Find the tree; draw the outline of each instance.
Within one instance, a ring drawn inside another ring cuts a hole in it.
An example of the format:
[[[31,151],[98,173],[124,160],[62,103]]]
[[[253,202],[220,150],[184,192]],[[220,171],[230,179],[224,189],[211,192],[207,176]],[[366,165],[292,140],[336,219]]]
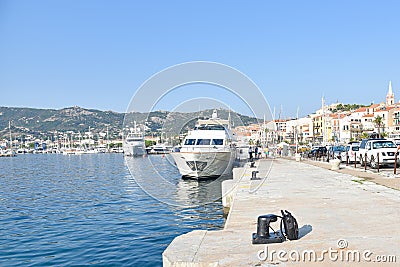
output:
[[[383,119],[382,117],[378,115],[373,121],[375,127],[377,128],[378,132],[378,137],[381,138],[381,128],[385,127],[384,126]]]
[[[156,142],[152,140],[145,140],[145,147],[148,147],[156,144]]]

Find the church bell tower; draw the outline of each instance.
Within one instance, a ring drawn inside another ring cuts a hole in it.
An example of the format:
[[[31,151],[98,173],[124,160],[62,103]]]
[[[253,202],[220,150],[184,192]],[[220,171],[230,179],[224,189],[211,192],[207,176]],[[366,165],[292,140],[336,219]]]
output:
[[[388,92],[386,98],[386,106],[389,106],[394,105],[395,101],[394,97],[394,93],[393,93],[391,81],[389,83],[389,87]]]

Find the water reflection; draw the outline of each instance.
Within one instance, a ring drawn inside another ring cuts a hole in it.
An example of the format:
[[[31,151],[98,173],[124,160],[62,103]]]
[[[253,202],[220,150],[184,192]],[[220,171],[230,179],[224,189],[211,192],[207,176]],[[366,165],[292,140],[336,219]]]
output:
[[[221,198],[221,181],[232,178],[229,176],[222,176],[216,179],[204,180],[199,180],[182,179],[178,170],[173,164],[172,158],[168,155],[164,156],[160,155],[149,155],[151,156],[141,158],[127,157],[125,161],[130,171],[135,182],[148,194],[152,197],[161,202],[169,205],[190,207],[208,204],[213,202]]]
[[[0,239],[0,266],[86,266],[90,265],[111,266],[162,266],[161,254],[175,237],[195,229],[216,229],[223,226],[222,209],[219,201],[193,208],[166,205],[147,196],[138,186],[124,165],[124,157],[119,154],[99,154],[75,156],[68,156],[52,154],[20,155],[15,158],[1,158],[0,163],[0,198],[2,207],[0,211],[0,227],[2,235]],[[168,174],[167,178],[174,187],[174,191],[170,198],[195,198],[197,203],[205,194],[202,181],[198,184],[194,181],[181,181],[179,173],[172,165],[160,156],[152,159],[157,165],[160,173]],[[135,159],[135,168],[145,168],[145,159]],[[159,186],[158,191],[164,191]]]

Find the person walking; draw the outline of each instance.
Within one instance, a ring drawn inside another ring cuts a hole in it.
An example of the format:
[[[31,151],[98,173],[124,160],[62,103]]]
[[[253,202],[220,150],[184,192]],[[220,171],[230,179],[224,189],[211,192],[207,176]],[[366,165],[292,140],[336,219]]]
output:
[[[267,146],[264,150],[265,157],[267,160],[268,156],[269,150]]]
[[[249,154],[249,156],[250,162],[253,158],[253,147],[251,146],[249,146],[248,152]]]

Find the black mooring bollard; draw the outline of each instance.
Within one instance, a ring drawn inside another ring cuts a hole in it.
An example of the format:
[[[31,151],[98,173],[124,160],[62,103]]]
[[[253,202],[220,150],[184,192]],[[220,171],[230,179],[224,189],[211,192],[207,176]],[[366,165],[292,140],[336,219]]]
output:
[[[277,217],[275,215],[269,214],[267,215],[260,216],[258,217],[257,228],[257,235],[260,237],[269,237],[269,227],[270,222],[272,222],[277,221]]]
[[[260,244],[277,243],[281,243],[284,241],[284,237],[281,236],[274,233],[272,235],[269,233],[270,223],[272,222],[276,222],[278,218],[277,215],[272,214],[268,214],[266,215],[262,215],[258,217],[257,224],[257,232],[253,233],[252,244]]]
[[[252,178],[250,179],[257,179],[257,173],[259,173],[259,171],[252,171]]]

